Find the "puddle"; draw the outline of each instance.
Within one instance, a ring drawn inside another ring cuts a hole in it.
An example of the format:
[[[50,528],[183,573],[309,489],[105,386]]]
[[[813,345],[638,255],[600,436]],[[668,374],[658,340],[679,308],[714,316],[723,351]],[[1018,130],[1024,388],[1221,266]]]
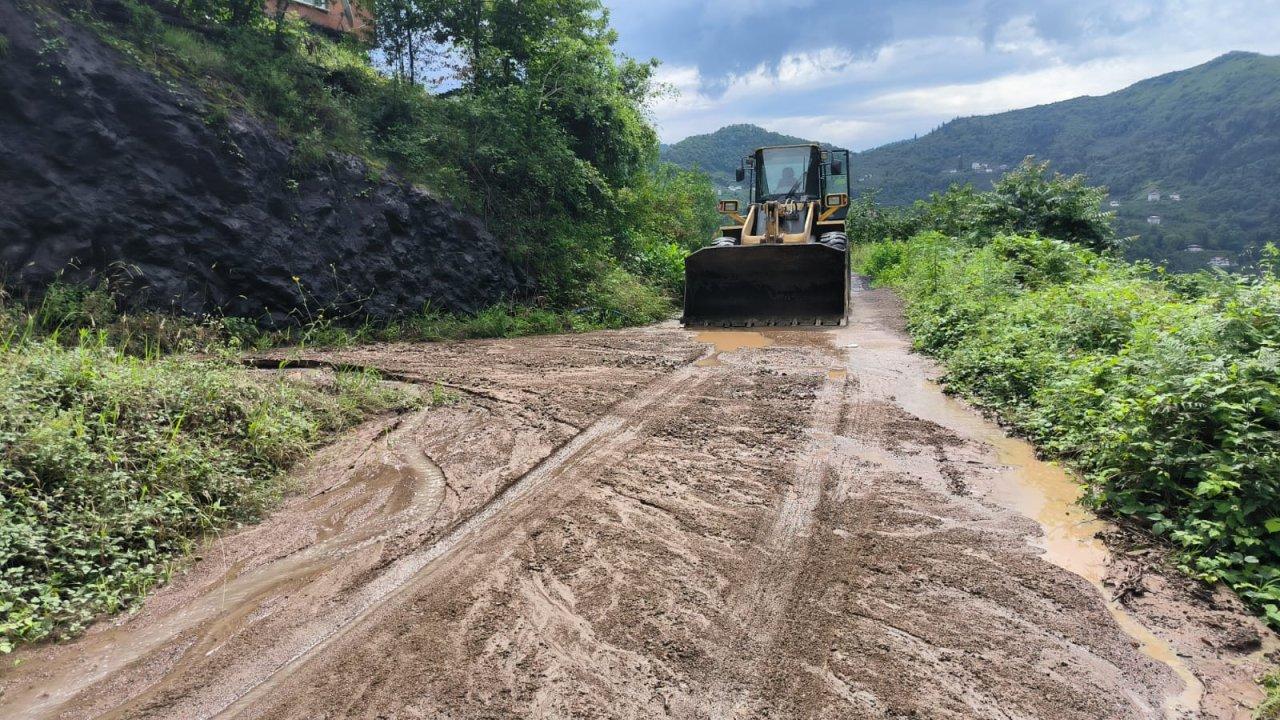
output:
[[[1116,601],[1111,600],[1111,590],[1102,584],[1111,558],[1106,545],[1094,536],[1108,525],[1079,504],[1084,487],[1062,467],[1038,459],[1030,443],[1006,435],[1003,430],[966,405],[944,394],[938,385],[913,374],[902,358],[908,351],[907,342],[877,331],[867,338],[862,331],[844,336],[855,339],[862,348],[848,350],[850,365],[866,372],[884,393],[913,415],[935,422],[968,438],[984,442],[994,448],[1001,463],[1009,468],[996,479],[985,499],[1037,521],[1045,533],[1035,544],[1044,549],[1043,559],[1081,576],[1097,588],[1118,626],[1139,644],[1142,653],[1172,669],[1184,685],[1181,692],[1165,700],[1165,718],[1198,717],[1203,685],[1169,644],[1152,633]]]
[[[1165,716],[1172,719],[1198,715],[1204,687],[1169,644],[1158,637],[1136,619],[1118,602],[1111,599],[1112,590],[1103,584],[1111,557],[1109,549],[1095,535],[1108,525],[1079,504],[1084,487],[1063,468],[1037,459],[1030,443],[1007,437],[1001,432],[983,438],[997,450],[1000,462],[1009,468],[987,499],[1034,519],[1042,526],[1045,535],[1036,543],[1045,549],[1045,559],[1084,578],[1097,588],[1117,624],[1127,634],[1139,643],[1144,654],[1172,669],[1183,683],[1183,691],[1165,702]]]
[[[711,344],[715,350],[711,356],[696,361],[695,366],[710,367],[722,365],[720,358],[721,353],[730,352],[744,348],[764,348],[773,344],[773,340],[760,332],[748,331],[733,331],[716,330],[697,332],[695,337],[697,341]]]

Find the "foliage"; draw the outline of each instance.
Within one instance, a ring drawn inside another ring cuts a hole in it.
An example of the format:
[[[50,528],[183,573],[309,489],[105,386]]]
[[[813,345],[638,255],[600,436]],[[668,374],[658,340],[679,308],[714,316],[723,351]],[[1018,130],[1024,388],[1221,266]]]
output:
[[[103,334],[83,330],[76,345],[67,348],[48,339],[30,338],[0,346],[0,567],[0,651],[8,652],[15,643],[75,633],[96,615],[130,606],[170,572],[173,559],[187,553],[200,536],[228,524],[254,519],[280,495],[280,473],[330,433],[378,411],[403,408],[416,400],[384,387],[373,374],[341,373],[331,385],[261,376],[225,359],[197,359],[181,355],[146,358],[130,357],[107,345]]]
[[[851,199],[846,219],[846,233],[853,243],[869,243],[885,241],[904,241],[922,229],[922,219],[919,202],[915,207],[886,206],[878,204],[876,192],[868,192],[860,197]]]
[[[1115,233],[1110,224],[1111,216],[1100,208],[1107,195],[1106,189],[1087,186],[1083,175],[1064,176],[1059,173],[1049,176],[1048,161],[1038,163],[1028,156],[1021,165],[998,180],[990,193],[981,195],[983,202],[978,206],[977,221],[979,227],[993,228],[1016,233],[1039,232],[1058,239],[1079,244],[1094,250],[1102,251],[1114,248]]]
[[[1225,581],[1275,624],[1280,626],[1280,383],[1276,383],[1280,343],[1280,280],[1273,276],[1206,280],[1189,295],[1162,273],[1101,255],[1078,245],[1035,235],[999,234],[978,246],[929,230],[903,242],[886,243],[870,252],[864,266],[878,281],[898,287],[907,301],[908,325],[918,347],[945,361],[947,387],[994,411],[1047,452],[1082,470],[1096,504],[1144,523],[1179,549],[1184,570],[1205,581]]]
[[[564,310],[513,303],[496,304],[473,314],[450,313],[431,306],[383,323],[368,322],[354,327],[319,314],[296,325],[268,331],[249,319],[233,317],[194,318],[158,313],[133,314],[115,311],[120,299],[108,284],[90,288],[57,282],[48,288],[42,300],[31,306],[8,301],[0,288],[0,344],[9,345],[39,338],[67,347],[77,347],[85,331],[126,355],[143,358],[178,352],[216,354],[244,348],[263,349],[284,346],[341,347],[373,342],[462,340],[476,338],[515,337],[538,334],[583,332],[659,321],[673,312],[669,298],[657,288],[617,270],[583,294],[593,299],[590,305]],[[667,259],[679,263],[682,283],[683,249]]]
[[[1263,679],[1263,686],[1267,693],[1266,699],[1256,708],[1254,716],[1255,720],[1280,720],[1280,670],[1277,670]]]
[[[678,225],[703,219],[703,210],[690,206],[711,196],[706,176],[688,173],[675,180],[656,163],[657,141],[646,115],[654,64],[617,56],[605,13],[598,0],[508,0],[447,3],[436,0],[387,0],[400,11],[379,14],[378,40],[392,76],[381,74],[358,39],[331,40],[308,31],[301,22],[287,21],[278,29],[267,19],[232,22],[237,0],[202,0],[202,5],[178,4],[189,20],[185,29],[163,22],[104,27],[104,33],[158,70],[198,83],[216,103],[208,111],[210,124],[223,123],[239,104],[276,123],[294,143],[298,176],[326,164],[333,150],[361,155],[445,196],[482,219],[503,241],[509,255],[539,286],[539,303],[560,312],[595,306],[594,312],[612,312],[617,298],[591,298],[590,292],[621,287],[610,280],[618,270],[655,273],[641,281],[672,291],[670,267],[662,263],[665,245],[688,233],[707,234],[705,227]],[[432,94],[422,81],[442,83],[449,90]]]
[[[383,54],[389,69],[397,79],[413,85],[417,84],[420,75],[438,54],[434,41],[434,32],[439,16],[439,9],[436,2],[419,0],[373,0],[367,4],[375,22],[375,31],[377,47]]]
[[[1036,232],[1101,251],[1116,249],[1117,243],[1111,224],[1112,215],[1099,209],[1106,189],[1087,186],[1084,176],[1048,172],[1049,164],[1028,157],[1016,168],[1002,177],[989,192],[978,192],[970,185],[956,185],[907,207],[881,206],[875,193],[867,193],[853,202],[846,220],[847,233],[855,242],[902,241],[925,229],[933,229],[972,244],[980,244],[996,233],[1019,233]]]
[[[705,175],[698,171],[685,170],[663,162],[655,172],[620,193],[620,211],[628,217],[622,223],[631,230],[619,238],[615,251],[624,259],[623,266],[641,277],[648,278],[672,297],[681,297],[684,285],[684,257],[708,243],[719,223],[715,192]]]
[[[1280,211],[1280,196],[1271,191],[1280,145],[1280,58],[1232,52],[1198,67],[1145,80],[1118,92],[1100,97],[1086,97],[988,116],[955,119],[916,140],[906,140],[857,154],[852,160],[855,191],[876,190],[885,204],[905,206],[958,182],[988,190],[1002,171],[1028,155],[1050,160],[1067,174],[1081,172],[1111,188],[1111,198],[1120,203],[1115,225],[1121,236],[1137,236],[1124,250],[1129,258],[1164,262],[1177,271],[1202,268],[1209,258],[1219,255],[1247,263],[1255,261],[1262,245],[1280,239],[1276,219]],[[1147,202],[1148,189],[1161,189],[1164,194],[1160,202]],[[1149,215],[1161,215],[1161,226],[1147,225]],[[1184,251],[1192,243],[1205,248],[1201,254]],[[1178,203],[1167,198],[1172,191],[1182,195]],[[973,162],[993,168],[972,170]]]

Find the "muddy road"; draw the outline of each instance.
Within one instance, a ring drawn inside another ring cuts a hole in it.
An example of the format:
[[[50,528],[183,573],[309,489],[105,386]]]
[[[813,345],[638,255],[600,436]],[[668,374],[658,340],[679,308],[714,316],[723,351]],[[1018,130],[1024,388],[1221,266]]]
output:
[[[702,335],[669,326],[568,337],[363,348],[308,356],[308,360],[369,366],[456,398],[449,404],[364,425],[296,471],[297,493],[264,523],[206,543],[196,563],[131,616],[100,624],[76,642],[21,650],[0,674],[0,716],[7,718],[1054,718],[1245,718],[1260,695],[1253,681],[1279,644],[1223,592],[1207,592],[1164,570],[1159,551],[1079,510],[1071,479],[931,384],[937,369],[910,351],[892,294],[859,289],[848,328]]]

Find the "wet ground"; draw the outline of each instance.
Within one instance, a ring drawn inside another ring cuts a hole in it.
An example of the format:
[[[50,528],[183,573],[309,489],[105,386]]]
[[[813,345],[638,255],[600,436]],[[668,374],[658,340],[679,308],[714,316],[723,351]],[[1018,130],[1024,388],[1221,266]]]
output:
[[[1166,571],[1159,550],[1084,513],[1071,478],[935,387],[933,365],[908,351],[896,300],[884,291],[859,290],[848,328],[696,334],[671,326],[574,336],[450,344],[380,346],[308,355],[308,361],[371,366],[456,396],[456,403],[367,424],[324,451],[296,473],[298,493],[266,522],[210,542],[190,570],[153,595],[137,615],[98,625],[75,643],[24,649],[0,675],[0,717],[234,718],[747,718],[1244,718],[1259,695],[1253,680],[1279,644],[1226,593],[1206,591]]]

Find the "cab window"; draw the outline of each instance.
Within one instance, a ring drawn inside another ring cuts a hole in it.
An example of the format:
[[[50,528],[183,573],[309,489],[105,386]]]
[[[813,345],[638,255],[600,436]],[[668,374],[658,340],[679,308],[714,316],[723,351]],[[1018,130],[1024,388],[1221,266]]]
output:
[[[763,150],[761,167],[757,169],[756,179],[757,197],[762,200],[779,199],[787,196],[802,197],[808,193],[806,187],[811,157],[810,147],[796,147],[794,148],[773,148]]]

